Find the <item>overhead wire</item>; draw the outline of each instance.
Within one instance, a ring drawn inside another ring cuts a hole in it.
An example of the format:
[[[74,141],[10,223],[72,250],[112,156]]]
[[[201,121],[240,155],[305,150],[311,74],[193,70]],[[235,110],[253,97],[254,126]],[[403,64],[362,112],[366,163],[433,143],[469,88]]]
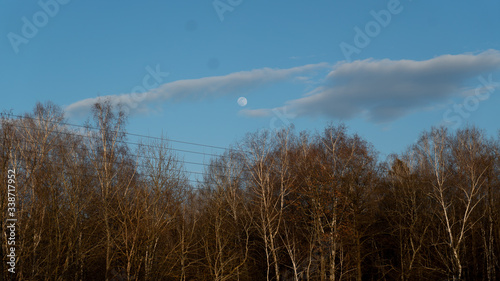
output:
[[[56,123],[58,129],[48,132],[51,133],[68,135],[81,138],[94,139],[99,139],[98,137],[94,137],[90,135],[85,135],[76,133],[72,133],[65,131],[60,131],[60,124],[64,124],[79,127],[85,127],[83,126],[73,124],[43,120],[52,123]],[[168,159],[176,162],[184,164],[188,164],[204,166],[227,167],[223,165],[218,165],[212,162],[211,164],[181,160],[177,157],[173,156],[175,157]],[[167,150],[199,154],[205,156],[222,157],[225,155],[221,155],[208,153],[193,151],[178,149],[171,147],[166,147]],[[23,126],[13,121],[10,125],[17,128],[22,128],[26,129],[46,132],[46,130],[40,128],[34,127],[29,127]],[[139,147],[148,147],[159,148],[155,146],[143,143],[139,143],[123,141],[116,141],[131,145],[137,145],[139,149]],[[161,159],[150,155],[148,156],[130,153],[128,153],[128,156],[138,158],[143,158],[152,159],[160,161]],[[171,141],[171,139],[146,136],[144,136],[137,134],[133,134],[133,135],[165,141]],[[188,174],[204,175],[204,173],[185,170],[174,170],[176,171],[190,173]],[[24,141],[35,144],[40,142],[25,139]],[[74,148],[73,146],[69,145],[58,144],[61,146],[70,148]],[[146,168],[144,163],[143,165],[136,163],[136,166]],[[26,117],[15,115],[18,118],[26,118]],[[29,151],[39,153],[41,153],[37,151]],[[41,120],[34,118],[29,118],[32,119]],[[189,142],[181,142],[183,143],[187,143]],[[194,144],[196,143],[188,143],[190,144]],[[220,146],[215,148],[221,148]],[[224,174],[219,176],[225,176]],[[214,146],[208,146],[211,147],[216,147]],[[233,178],[238,178],[236,177],[230,177]]]
[[[179,149],[171,147],[164,147],[169,150],[180,152],[191,153],[205,156],[220,157],[224,157],[224,155],[208,153]],[[99,140],[99,138],[87,135],[78,134],[60,131],[60,130],[54,131],[54,133],[61,134],[78,137],[90,139],[94,139]],[[121,141],[116,142],[132,145],[137,145],[137,147],[159,148],[153,144],[140,143]],[[181,160],[177,158],[173,160],[184,164],[188,164],[204,166],[210,166],[214,164],[203,163]],[[11,124],[13,127],[33,130],[45,132],[45,130],[38,128],[34,128],[18,125],[20,124]],[[136,154],[130,153],[129,155],[133,157],[144,158],[152,158],[156,160],[160,160],[161,159],[151,156],[147,156]],[[28,142],[34,143],[36,141],[24,140]],[[65,147],[71,147],[66,145],[62,145]]]
[[[234,151],[245,152],[245,151],[238,149],[224,147],[212,145],[204,144],[193,142],[184,141],[168,138],[151,136],[134,133],[127,132],[123,131],[119,132],[120,131],[112,131],[112,133],[122,133],[126,135],[158,140],[164,141],[165,140],[170,142],[186,144],[196,146],[225,150]],[[64,125],[86,129],[95,130],[100,130],[100,128],[94,127],[75,124],[70,123],[66,122],[57,122],[49,120],[42,120],[45,122],[55,123],[60,125]],[[6,114],[6,116],[10,116],[15,117],[19,119],[26,118],[24,119],[41,120],[38,118],[13,114]]]
[[[202,172],[191,171],[183,169],[168,168],[169,171],[199,175],[206,175]],[[149,165],[145,163],[141,164],[137,161],[134,163],[136,168],[142,168],[146,169],[153,168],[153,165]],[[41,155],[48,156],[51,151],[46,151],[44,152],[32,150],[28,150],[27,153],[34,153],[37,155]],[[109,164],[114,164],[119,165],[125,162],[119,162],[119,160],[113,161],[108,160],[108,161],[103,160],[99,160],[100,163]],[[159,158],[136,155],[137,156],[149,159],[161,160]],[[68,167],[64,165],[59,163],[53,163],[52,161],[51,165],[62,167]],[[242,179],[239,177],[223,175],[217,175],[222,177],[237,178]],[[175,162],[179,162],[186,163],[186,162],[179,161],[175,159],[168,159]],[[30,143],[37,143],[32,141],[28,140],[22,140]],[[213,164],[205,164],[204,165],[210,166]],[[64,147],[69,147],[64,145],[60,145]],[[134,156],[129,154],[128,156]],[[215,167],[221,167],[220,165]],[[197,164],[202,164],[200,163],[194,163]],[[67,160],[68,162],[71,160]]]

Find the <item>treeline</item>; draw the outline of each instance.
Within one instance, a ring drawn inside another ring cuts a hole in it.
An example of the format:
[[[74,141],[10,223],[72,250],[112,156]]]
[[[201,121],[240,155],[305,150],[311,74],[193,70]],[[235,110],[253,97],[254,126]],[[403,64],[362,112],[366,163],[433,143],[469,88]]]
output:
[[[126,141],[126,117],[106,101],[95,105],[86,127],[76,130],[65,124],[63,111],[52,103],[40,104],[22,118],[2,117],[0,131],[0,162],[2,174],[0,197],[2,228],[2,281],[14,277],[8,270],[7,220],[7,170],[16,170],[16,280],[359,280],[500,280],[500,138],[492,139],[474,126],[452,132],[439,127],[423,133],[418,141],[403,153],[391,156],[381,163],[373,146],[341,125],[329,125],[321,132],[313,134],[288,129],[250,134],[208,165],[200,182],[192,183],[179,157],[165,140],[145,139],[140,146],[130,147]]]

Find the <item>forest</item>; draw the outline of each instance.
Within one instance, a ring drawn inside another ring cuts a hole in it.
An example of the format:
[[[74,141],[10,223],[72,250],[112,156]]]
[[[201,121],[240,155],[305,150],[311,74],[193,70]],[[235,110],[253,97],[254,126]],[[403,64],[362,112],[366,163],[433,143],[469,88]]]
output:
[[[382,160],[372,143],[349,131],[343,123],[332,123],[319,132],[297,132],[291,128],[250,133],[206,164],[202,177],[194,183],[187,173],[181,157],[172,147],[167,138],[146,138],[137,146],[128,145],[127,116],[108,101],[95,104],[85,126],[77,128],[68,125],[62,108],[49,102],[37,104],[32,111],[16,118],[4,111],[0,119],[0,163],[1,167],[0,198],[2,227],[1,280],[249,280],[281,281],[292,280],[458,280],[500,280],[500,132],[487,132],[470,125],[453,131],[444,127],[434,127],[421,133],[418,140],[404,151]],[[10,185],[15,186],[15,274],[9,271],[10,236],[8,226]],[[15,181],[8,181],[9,170],[15,172]]]

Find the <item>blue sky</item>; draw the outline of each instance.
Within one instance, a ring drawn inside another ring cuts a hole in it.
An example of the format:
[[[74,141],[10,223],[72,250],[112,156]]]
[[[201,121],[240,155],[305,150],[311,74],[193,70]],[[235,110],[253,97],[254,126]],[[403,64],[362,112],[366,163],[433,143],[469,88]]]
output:
[[[12,109],[16,114],[30,111],[36,102],[48,100],[65,107],[70,123],[81,123],[90,104],[98,97],[109,97],[113,102],[123,104],[130,113],[128,132],[155,136],[165,135],[174,139],[225,147],[240,139],[248,132],[294,124],[297,130],[322,130],[328,122],[344,121],[353,133],[357,133],[372,143],[383,155],[404,150],[422,131],[441,124],[454,128],[466,123],[478,125],[493,135],[498,131],[500,100],[500,39],[498,35],[500,2],[491,0],[465,1],[341,1],[263,0],[105,1],[58,0],[24,1],[1,0],[3,8],[0,12],[0,68],[3,109]],[[248,100],[244,107],[236,102],[240,96]]]

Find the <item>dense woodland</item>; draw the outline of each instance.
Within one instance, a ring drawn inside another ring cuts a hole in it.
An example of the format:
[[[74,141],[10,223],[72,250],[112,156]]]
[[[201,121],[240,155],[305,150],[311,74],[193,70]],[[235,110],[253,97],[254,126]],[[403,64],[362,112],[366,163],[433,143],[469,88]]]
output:
[[[207,164],[202,180],[192,183],[179,156],[166,139],[145,139],[138,147],[127,144],[126,116],[107,102],[95,105],[85,128],[76,129],[67,125],[62,109],[50,103],[39,104],[22,118],[2,117],[0,131],[0,161],[2,176],[0,187],[1,221],[7,220],[7,170],[15,168],[17,205],[16,254],[16,279],[21,280],[380,280],[500,280],[500,134],[493,139],[476,127],[466,127],[453,132],[443,128],[434,128],[422,133],[418,141],[401,154],[391,155],[383,162],[372,145],[340,124],[330,125],[318,133],[296,132],[292,129],[251,133]],[[9,280],[13,275],[7,271],[7,233],[3,222],[1,257],[2,280]]]

